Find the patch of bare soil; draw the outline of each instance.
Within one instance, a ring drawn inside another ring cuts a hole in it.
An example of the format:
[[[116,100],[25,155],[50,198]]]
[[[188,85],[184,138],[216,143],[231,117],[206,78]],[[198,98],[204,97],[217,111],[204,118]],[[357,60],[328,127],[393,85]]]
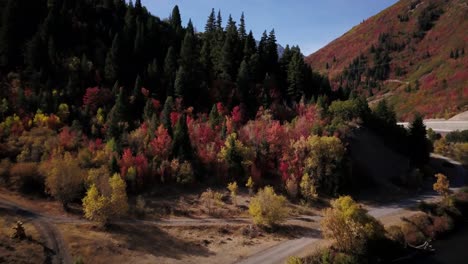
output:
[[[249,225],[237,226],[208,226],[176,227],[160,227],[153,225],[140,225],[134,224],[114,225],[105,230],[92,225],[61,224],[59,227],[64,235],[64,239],[68,244],[71,255],[82,257],[85,263],[212,263],[230,263],[277,244],[287,239],[298,236],[300,232],[311,232],[310,228],[295,226],[286,226],[283,231],[271,233],[258,229]]]
[[[50,259],[48,257],[42,242],[40,241],[40,237],[34,226],[25,219],[11,214],[8,212],[1,210],[0,213],[0,263],[16,263],[20,264],[33,263],[50,263]],[[25,231],[27,238],[23,240],[13,239],[10,237],[13,232],[13,228],[18,220],[22,221],[24,224]]]

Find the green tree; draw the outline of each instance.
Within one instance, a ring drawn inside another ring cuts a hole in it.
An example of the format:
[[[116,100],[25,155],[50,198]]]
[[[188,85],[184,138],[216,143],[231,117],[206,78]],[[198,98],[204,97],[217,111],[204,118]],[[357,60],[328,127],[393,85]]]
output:
[[[245,19],[244,12],[242,12],[240,20],[240,22],[238,30],[239,40],[240,38],[241,43],[245,43],[244,42],[247,36],[245,21]]]
[[[109,138],[113,138],[117,139],[120,138],[122,132],[124,127],[122,126],[123,124],[126,120],[126,111],[127,107],[126,106],[125,97],[123,93],[123,89],[120,89],[120,91],[117,97],[114,105],[108,115],[107,120],[108,129],[107,130],[107,134]]]
[[[19,12],[20,10],[20,5],[19,1],[15,0],[8,0],[4,9],[0,11],[2,14],[2,21],[0,31],[0,67],[10,67],[17,63],[18,49],[20,45],[19,44],[18,34],[15,31],[20,20]]]
[[[215,11],[213,7],[211,11],[211,12],[207,20],[207,22],[205,26],[205,34],[207,34],[214,33],[216,29],[216,22]]]
[[[386,100],[381,100],[377,105],[377,106],[374,111],[375,116],[379,119],[385,124],[394,126],[392,125],[396,124],[396,115],[392,107],[388,105]]]
[[[425,164],[429,161],[430,151],[431,151],[430,147],[431,145],[427,138],[426,127],[424,124],[422,116],[418,114],[416,114],[414,119],[410,125],[409,132],[409,142],[410,156],[413,164],[417,166],[421,166]]]
[[[266,48],[267,58],[266,62],[267,64],[267,71],[271,74],[276,74],[277,72],[278,58],[278,47],[276,38],[275,31],[276,30],[272,29],[269,34],[267,40]]]
[[[193,158],[193,151],[191,143],[189,136],[188,129],[186,121],[186,115],[184,114],[179,117],[179,119],[175,127],[174,131],[174,135],[172,149],[172,153],[173,157],[177,157],[183,161],[191,161]]]
[[[232,179],[237,179],[242,180],[245,173],[244,166],[249,164],[250,160],[249,156],[251,151],[237,138],[237,134],[233,133],[227,137],[224,145],[221,150],[218,156],[220,160],[225,162],[228,166],[229,176]]]
[[[237,78],[237,86],[240,98],[240,101],[246,103],[246,105],[249,100],[249,94],[251,79],[250,70],[249,65],[245,59],[244,59],[240,65]]]
[[[222,59],[221,63],[222,67],[222,79],[229,81],[235,80],[237,68],[236,50],[239,46],[239,42],[237,29],[236,25],[231,16],[230,15],[226,29],[226,36],[223,47],[222,52]]]
[[[172,11],[172,13],[169,20],[172,27],[176,32],[178,34],[180,34],[182,31],[182,22],[180,12],[178,5],[175,5]]]
[[[188,87],[189,83],[185,69],[183,66],[180,66],[178,70],[176,75],[175,86],[174,91],[175,89],[175,96],[179,98],[186,98],[187,92]]]
[[[107,54],[105,64],[104,74],[107,81],[111,83],[115,83],[119,75],[119,68],[120,46],[120,41],[119,34],[117,33],[114,38],[110,49]]]
[[[244,59],[250,59],[257,51],[257,45],[254,37],[252,31],[249,31],[249,33],[245,39],[243,49]]]
[[[292,56],[290,62],[288,66],[287,77],[288,86],[287,93],[289,97],[290,97],[292,101],[297,101],[301,96],[304,90],[305,77],[304,72],[304,61],[300,52],[295,52]]]
[[[173,96],[174,94],[174,84],[177,68],[177,59],[175,51],[173,47],[171,45],[168,50],[165,58],[164,69],[165,81],[167,89],[166,94],[168,96]]]
[[[170,115],[173,110],[174,106],[174,101],[172,97],[170,96],[168,97],[167,97],[165,102],[163,108],[161,115],[161,121],[165,128],[168,130],[169,134],[172,134],[172,126],[171,122]]]

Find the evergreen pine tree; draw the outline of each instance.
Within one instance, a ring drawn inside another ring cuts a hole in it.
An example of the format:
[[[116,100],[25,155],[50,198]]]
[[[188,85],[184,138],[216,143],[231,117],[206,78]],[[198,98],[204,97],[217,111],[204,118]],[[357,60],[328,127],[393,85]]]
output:
[[[243,11],[240,19],[239,30],[238,28],[239,34],[239,38],[242,44],[243,43],[244,43],[247,36],[245,21],[245,17]]]
[[[220,125],[222,118],[219,113],[217,107],[215,103],[212,107],[212,108],[209,115],[209,121],[212,129],[213,129],[217,126]]]
[[[214,8],[213,8],[208,18],[205,28],[205,34],[211,34],[215,32],[216,30],[216,21]]]
[[[226,29],[226,37],[223,48],[222,53],[222,78],[225,80],[230,81],[234,80],[236,76],[237,66],[236,50],[239,46],[238,34],[236,25],[231,16],[230,15]]]
[[[109,139],[113,138],[117,140],[119,139],[123,131],[123,127],[121,123],[126,121],[126,110],[125,97],[122,89],[121,88],[117,97],[114,105],[108,115],[107,122],[107,135]]]
[[[267,65],[267,71],[271,73],[271,74],[275,74],[277,69],[276,69],[278,62],[278,48],[274,29],[270,31],[267,41],[266,49],[267,57],[267,61],[266,59]]]
[[[183,161],[191,161],[193,158],[193,151],[188,133],[188,129],[186,121],[186,114],[182,114],[179,118],[174,130],[174,135],[172,147],[172,153],[173,157],[176,157]]]
[[[180,12],[178,5],[177,5],[173,8],[172,13],[172,14],[170,17],[170,24],[177,34],[180,34],[182,31],[182,22]]]
[[[165,60],[164,68],[165,82],[167,88],[166,95],[166,96],[170,96],[174,95],[174,91],[173,90],[176,72],[177,70],[177,60],[174,48],[173,47],[169,47]]]
[[[304,62],[302,56],[300,52],[294,52],[294,53],[288,66],[288,70],[287,75],[288,86],[287,93],[292,101],[297,101],[301,96],[304,90],[304,84],[305,80],[304,71]]]
[[[216,22],[216,29],[218,32],[222,32],[223,31],[222,22],[222,17],[221,12],[219,9],[218,12]]]
[[[250,31],[248,35],[246,37],[244,43],[243,54],[245,59],[249,60],[253,54],[254,55],[257,51],[257,45],[254,37],[252,31]]]
[[[132,92],[132,100],[133,104],[139,106],[143,101],[143,96],[141,91],[142,85],[142,81],[140,75],[137,75],[134,85],[134,88]]]
[[[239,70],[239,72],[237,78],[237,85],[239,92],[240,97],[240,101],[246,103],[248,99],[249,88],[251,80],[250,75],[250,71],[249,66],[246,60],[244,59],[241,64]]]
[[[20,45],[18,37],[17,27],[21,17],[19,13],[20,11],[19,0],[8,0],[4,9],[5,10],[0,10],[2,23],[2,27],[0,29],[0,67],[14,66],[19,63],[18,58]]]
[[[106,80],[112,83],[116,81],[119,75],[119,65],[120,47],[120,43],[119,34],[116,34],[113,40],[111,48],[107,54],[105,64],[105,69],[104,71]]]
[[[170,96],[168,96],[163,107],[163,109],[161,113],[161,121],[165,128],[168,130],[169,134],[172,134],[172,126],[171,122],[170,115],[173,110],[174,106],[174,101],[172,97]]]
[[[175,96],[178,98],[182,98],[182,99],[186,98],[187,90],[188,87],[187,74],[184,67],[181,65],[178,70],[176,75],[175,86],[174,85]]]
[[[156,88],[159,88],[158,81],[160,77],[159,69],[156,57],[148,66],[147,69],[147,75],[149,87],[148,88],[154,92]]]
[[[44,54],[44,50],[43,46],[44,46],[42,39],[39,34],[36,34],[28,43],[26,46],[25,59],[25,63],[28,67],[30,70],[34,70],[36,71],[40,70],[41,67],[44,59],[45,59]]]
[[[427,138],[426,131],[426,126],[424,125],[422,116],[420,114],[416,114],[414,120],[410,125],[409,134],[409,143],[410,155],[412,163],[417,166],[421,166],[425,164],[429,161],[430,147],[430,143]]]

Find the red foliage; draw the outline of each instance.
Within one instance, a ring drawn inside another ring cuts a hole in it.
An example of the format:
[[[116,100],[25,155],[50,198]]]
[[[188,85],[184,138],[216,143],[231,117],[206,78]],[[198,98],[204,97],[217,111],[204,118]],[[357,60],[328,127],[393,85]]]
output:
[[[172,127],[174,127],[179,119],[180,115],[178,112],[171,112],[170,115],[171,123]]]
[[[60,124],[60,119],[56,115],[52,114],[47,118],[47,127],[53,130],[55,130],[59,128]]]
[[[239,106],[235,106],[232,111],[231,118],[232,116],[232,120],[235,124],[239,124],[242,120],[242,115],[241,108]]]
[[[126,176],[128,169],[134,165],[134,158],[132,152],[130,148],[125,148],[120,161],[120,169],[121,177],[124,178]]]
[[[92,112],[96,111],[101,102],[100,88],[98,87],[89,87],[91,88],[87,88],[84,96],[83,97],[83,106],[87,106]]]
[[[140,131],[141,129],[142,134],[147,135],[148,128],[148,124],[145,122],[143,122],[140,127]]]
[[[211,164],[217,162],[217,155],[221,148],[224,143],[220,136],[220,134],[213,130],[208,122],[203,122],[198,119],[193,121],[188,124],[189,131],[189,135],[192,143],[201,161],[205,164]]]
[[[71,150],[76,147],[77,141],[77,136],[75,132],[69,129],[71,128],[65,126],[59,134],[59,138],[60,144],[65,150]]]
[[[88,149],[93,153],[97,151],[98,150],[102,149],[103,145],[104,147],[103,140],[99,138],[94,141],[91,140],[88,144]]]
[[[168,133],[167,129],[165,129],[163,125],[160,125],[156,131],[155,133],[155,137],[150,143],[152,151],[152,154],[156,157],[161,160],[164,160],[168,158],[170,153],[171,142],[172,140]]]
[[[218,113],[222,116],[223,114],[224,116],[224,107],[222,103],[220,102],[219,101],[216,105]]]
[[[161,106],[161,105],[160,101],[155,99],[151,99],[152,101],[152,102],[154,109],[159,110]]]
[[[134,159],[134,165],[136,169],[137,173],[137,184],[141,186],[145,181],[148,174],[148,161],[146,157],[142,154],[138,154]]]
[[[141,88],[141,92],[145,97],[149,97],[149,90],[143,87]]]
[[[24,91],[24,96],[27,98],[31,97],[33,94],[33,92],[31,88],[26,88]]]

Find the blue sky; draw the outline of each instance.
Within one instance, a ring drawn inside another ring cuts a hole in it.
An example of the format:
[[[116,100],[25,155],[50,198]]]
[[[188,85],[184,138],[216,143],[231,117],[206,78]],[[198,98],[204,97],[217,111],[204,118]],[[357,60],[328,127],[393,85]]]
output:
[[[213,8],[221,10],[224,24],[230,13],[237,22],[243,12],[245,13],[247,28],[253,31],[255,38],[259,39],[265,28],[268,32],[274,27],[278,43],[284,46],[288,44],[293,45],[299,45],[303,53],[307,56],[343,34],[362,21],[397,2],[396,0],[291,0],[200,0],[141,0],[152,14],[158,16],[163,19],[169,16],[176,3],[180,9],[184,25],[191,19],[198,30],[202,32],[208,16]]]

